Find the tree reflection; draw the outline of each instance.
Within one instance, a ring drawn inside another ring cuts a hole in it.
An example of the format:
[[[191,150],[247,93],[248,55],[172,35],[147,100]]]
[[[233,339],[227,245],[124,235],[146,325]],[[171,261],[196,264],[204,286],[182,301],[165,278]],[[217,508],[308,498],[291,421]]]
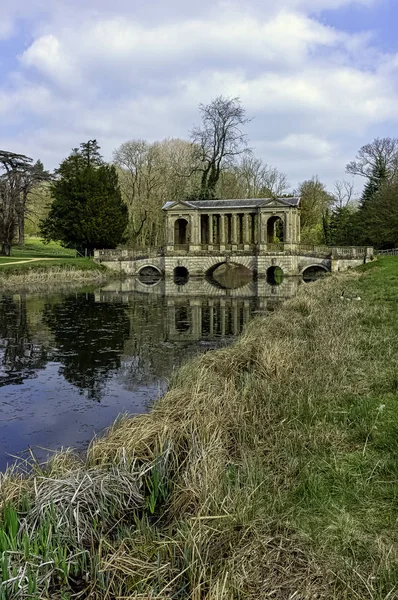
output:
[[[53,333],[57,350],[57,361],[62,364],[61,372],[65,379],[77,387],[83,392],[87,392],[89,398],[100,401],[104,385],[111,373],[120,367],[122,354],[125,342],[129,336],[129,319],[122,305],[114,304],[96,303],[93,293],[80,293],[75,295],[68,296],[63,302],[54,306],[47,305],[43,314],[43,319]]]
[[[0,376],[0,387],[12,384],[22,384],[24,380],[34,377],[39,369],[43,369],[47,361],[47,349],[41,344],[34,340],[29,328],[27,313],[26,296],[23,294],[18,296],[4,295],[0,298],[0,363],[1,367]]]

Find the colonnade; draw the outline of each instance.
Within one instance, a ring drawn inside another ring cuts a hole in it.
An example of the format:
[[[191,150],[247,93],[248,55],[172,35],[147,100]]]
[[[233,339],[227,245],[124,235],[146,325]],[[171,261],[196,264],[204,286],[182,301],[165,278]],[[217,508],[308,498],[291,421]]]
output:
[[[201,214],[200,219],[200,243],[209,245],[218,244],[222,245],[233,244],[242,244],[246,245],[258,243],[259,239],[258,215],[254,213],[234,213],[230,214]]]

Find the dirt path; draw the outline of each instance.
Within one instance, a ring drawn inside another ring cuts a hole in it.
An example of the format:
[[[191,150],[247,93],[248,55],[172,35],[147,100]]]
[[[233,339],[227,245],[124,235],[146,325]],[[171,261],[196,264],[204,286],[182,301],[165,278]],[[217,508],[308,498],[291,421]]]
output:
[[[0,262],[0,268],[3,266],[19,264],[34,262],[40,261],[53,260],[63,260],[59,258],[27,258],[27,259],[11,261],[12,262]]]

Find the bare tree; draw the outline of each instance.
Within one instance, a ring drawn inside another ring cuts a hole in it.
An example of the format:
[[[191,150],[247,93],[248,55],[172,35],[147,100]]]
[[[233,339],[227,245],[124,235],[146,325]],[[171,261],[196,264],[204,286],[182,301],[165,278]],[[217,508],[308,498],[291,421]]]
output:
[[[353,199],[354,191],[354,183],[346,180],[336,180],[334,184],[334,191],[332,195],[334,199],[334,203],[337,208],[341,208],[345,207],[349,205]]]
[[[358,152],[355,160],[347,164],[346,169],[347,173],[362,176],[371,179],[380,166],[384,167],[390,176],[396,175],[398,171],[398,138],[375,138],[373,142],[362,146]]]
[[[240,195],[247,198],[254,197],[272,197],[281,195],[287,191],[290,187],[285,173],[280,172],[277,168],[264,163],[262,160],[251,155],[243,157],[234,170],[238,180],[241,182],[242,191]]]
[[[18,244],[23,245],[25,242],[25,220],[30,211],[28,204],[29,194],[33,191],[35,187],[42,183],[50,181],[52,177],[49,172],[45,170],[42,162],[39,159],[38,161],[21,172],[19,180],[20,192],[15,208],[17,217],[18,239]]]
[[[191,131],[191,140],[195,147],[198,165],[197,170],[201,175],[199,198],[210,198],[215,197],[217,183],[224,168],[230,167],[234,164],[237,157],[248,151],[246,137],[241,128],[251,120],[246,117],[246,111],[241,105],[240,98],[226,98],[220,95],[208,105],[199,104],[202,117],[202,124]]]
[[[22,176],[31,168],[32,159],[24,155],[6,151],[0,151],[0,239],[1,247],[0,254],[10,256],[11,246],[15,236],[16,227],[18,220],[18,212],[21,201],[22,188],[21,183]]]
[[[319,237],[322,233],[329,208],[333,202],[333,198],[327,191],[325,187],[316,176],[309,180],[304,181],[300,184],[296,194],[301,197],[301,226],[302,240],[307,243],[317,243],[320,241]]]
[[[49,180],[51,176],[48,172],[44,170],[43,164],[38,160],[34,165],[32,159],[24,155],[6,151],[0,151],[0,233],[1,253],[8,255],[10,254],[11,245],[15,236],[16,230],[18,230],[18,243],[24,244],[25,218],[29,208],[27,207],[29,194],[38,183]]]

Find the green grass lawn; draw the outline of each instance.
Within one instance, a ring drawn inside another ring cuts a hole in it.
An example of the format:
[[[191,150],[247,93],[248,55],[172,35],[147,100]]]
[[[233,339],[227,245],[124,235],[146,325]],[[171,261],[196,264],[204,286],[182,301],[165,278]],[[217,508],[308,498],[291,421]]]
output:
[[[92,260],[81,257],[76,257],[76,250],[64,248],[56,242],[51,242],[47,245],[39,238],[32,237],[27,239],[24,246],[14,246],[10,257],[0,257],[0,272],[7,272],[8,275],[14,273],[20,273],[35,270],[45,270],[57,267],[64,267],[82,270],[98,270],[103,268]],[[52,259],[50,260],[37,260],[39,259]],[[19,262],[25,260],[28,262]]]
[[[21,258],[28,257],[55,257],[72,258],[76,257],[76,251],[73,249],[64,248],[58,242],[52,242],[45,244],[39,237],[31,237],[26,239],[26,242],[24,246],[13,246],[11,251],[12,257],[17,257]]]

